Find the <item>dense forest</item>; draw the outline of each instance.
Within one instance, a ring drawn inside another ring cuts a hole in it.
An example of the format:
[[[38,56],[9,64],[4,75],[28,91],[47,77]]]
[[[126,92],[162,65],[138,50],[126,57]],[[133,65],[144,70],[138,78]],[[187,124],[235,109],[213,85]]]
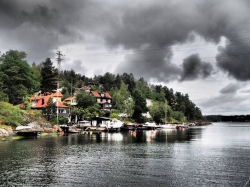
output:
[[[73,95],[77,91],[84,87],[88,87],[93,90],[100,91],[109,92],[112,97],[112,111],[108,116],[116,116],[120,113],[125,113],[129,116],[131,120],[138,122],[143,122],[153,120],[159,123],[165,122],[165,118],[169,122],[181,122],[203,120],[201,110],[189,99],[189,95],[174,91],[173,89],[166,86],[150,84],[142,78],[136,80],[133,74],[124,73],[121,75],[108,72],[103,75],[96,75],[93,77],[87,77],[84,75],[78,74],[73,70],[65,70],[58,72],[50,58],[45,59],[43,62],[38,62],[31,65],[25,60],[26,56],[25,52],[11,50],[0,56],[0,103],[6,102],[15,105],[23,104],[25,109],[29,109],[29,97],[40,91],[44,94],[51,92],[57,88],[57,83],[62,89],[63,99]],[[91,97],[82,91],[75,96],[79,104],[73,108],[73,115],[77,115],[81,118],[85,118],[92,115],[108,115],[103,113],[98,112],[98,107]],[[147,119],[141,114],[149,112],[153,119]],[[146,99],[152,100],[152,105],[148,107],[146,105]],[[1,113],[0,118],[4,115]]]

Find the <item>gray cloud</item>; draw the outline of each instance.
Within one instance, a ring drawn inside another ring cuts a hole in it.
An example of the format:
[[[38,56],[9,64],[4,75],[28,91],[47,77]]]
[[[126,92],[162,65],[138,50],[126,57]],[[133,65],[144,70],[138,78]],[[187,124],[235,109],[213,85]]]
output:
[[[136,78],[138,78],[143,77],[143,78],[148,80],[151,78],[157,77],[158,80],[167,82],[171,80],[176,80],[181,72],[181,69],[177,66],[169,61],[168,59],[170,59],[172,55],[172,51],[170,49],[165,52],[159,52],[152,53],[151,49],[147,48],[142,51],[135,51],[135,54],[127,55],[126,54],[125,62],[122,63],[117,67],[116,72],[121,73],[121,74],[125,72],[132,73],[134,74]]]
[[[203,1],[197,0],[190,2],[183,0],[173,0],[167,1],[161,0],[153,1],[133,1],[127,0],[116,2],[104,1],[79,0],[69,1],[65,0],[57,1],[50,0],[38,1],[24,0],[20,1],[16,0],[0,0],[0,20],[1,26],[0,30],[2,41],[6,44],[5,48],[23,50],[32,56],[44,56],[44,59],[50,54],[61,46],[77,43],[81,43],[88,45],[86,40],[90,35],[105,43],[108,48],[115,49],[119,47],[133,51],[136,55],[127,55],[123,62],[119,66],[117,70],[131,72],[138,76],[142,76],[147,79],[153,78],[159,81],[170,81],[181,78],[181,81],[205,78],[211,74],[211,65],[196,57],[194,64],[187,59],[192,57],[187,57],[182,69],[172,62],[172,56],[171,46],[175,44],[182,44],[192,40],[192,33],[196,33],[202,37],[207,41],[218,43],[222,35],[228,39],[228,45],[219,49],[216,60],[219,67],[230,76],[241,81],[245,81],[250,79],[250,66],[248,66],[249,59],[250,46],[246,41],[246,35],[250,30],[249,10],[250,4],[248,0],[234,1],[221,0],[220,3],[216,0]],[[96,47],[101,44],[95,43]],[[234,43],[237,39],[238,43]]]
[[[234,94],[221,94],[221,95],[204,99],[203,101],[199,101],[199,106],[201,106],[203,108],[207,108],[207,109],[206,113],[210,115],[216,114],[233,115],[238,114],[242,114],[248,112],[249,110],[246,111],[246,108],[248,108],[248,104],[247,99],[246,97],[238,96]]]
[[[245,89],[247,90],[242,90],[241,93],[250,93],[250,89]]]
[[[225,87],[220,90],[220,93],[223,94],[231,94],[236,93],[239,88],[241,88],[240,84],[236,83],[231,83],[229,84]]]
[[[202,78],[206,78],[211,75],[213,69],[211,64],[210,63],[201,61],[201,60],[198,54],[193,54],[191,55],[185,59],[184,60],[183,65],[182,63],[183,68],[183,72],[181,76],[181,81],[188,80],[192,80],[196,79],[200,77]]]
[[[219,53],[216,57],[218,66],[224,71],[228,73],[228,75],[240,81],[245,81],[250,80],[250,68],[249,64],[250,56],[250,44],[246,42],[246,44],[242,39],[241,43],[237,42],[237,45],[230,41],[228,41],[228,45],[225,46],[227,47],[220,47],[219,49]]]

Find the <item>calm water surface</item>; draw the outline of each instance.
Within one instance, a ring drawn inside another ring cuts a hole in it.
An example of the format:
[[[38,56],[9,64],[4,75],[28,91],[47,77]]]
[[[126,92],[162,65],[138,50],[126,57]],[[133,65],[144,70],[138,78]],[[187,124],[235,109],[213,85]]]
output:
[[[195,127],[188,130],[166,130],[114,133],[103,133],[99,135],[94,134],[90,135],[75,135],[47,137],[39,137],[35,139],[26,139],[0,142],[0,186],[122,186],[215,186],[244,186],[250,175],[250,123],[216,123],[206,127]]]

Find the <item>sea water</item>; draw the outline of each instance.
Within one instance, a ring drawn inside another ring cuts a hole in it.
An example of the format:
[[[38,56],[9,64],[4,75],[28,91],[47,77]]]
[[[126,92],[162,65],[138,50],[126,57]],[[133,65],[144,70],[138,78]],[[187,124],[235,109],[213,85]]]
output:
[[[0,141],[0,186],[122,186],[193,186],[242,186],[246,183],[250,176],[250,123],[214,123],[208,126],[192,127],[188,129],[178,130],[175,129],[134,131],[94,134],[76,134],[49,136],[8,141]]]

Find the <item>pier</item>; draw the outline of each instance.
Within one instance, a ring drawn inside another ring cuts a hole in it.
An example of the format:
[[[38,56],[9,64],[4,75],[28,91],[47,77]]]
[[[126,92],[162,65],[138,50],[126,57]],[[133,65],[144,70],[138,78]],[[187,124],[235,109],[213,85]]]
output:
[[[44,130],[36,129],[23,129],[21,130],[17,130],[15,131],[17,135],[24,136],[36,136],[42,132]]]

